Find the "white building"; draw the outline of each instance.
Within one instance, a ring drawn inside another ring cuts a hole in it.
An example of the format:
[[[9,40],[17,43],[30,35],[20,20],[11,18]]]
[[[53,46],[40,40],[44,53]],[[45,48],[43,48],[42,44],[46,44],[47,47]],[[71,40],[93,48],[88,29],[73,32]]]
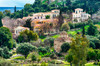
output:
[[[91,15],[83,11],[83,9],[79,8],[75,9],[75,11],[76,12],[72,13],[72,19],[73,23],[80,22],[82,22],[89,19],[90,16],[91,18]]]
[[[46,19],[46,16],[50,16],[49,20],[50,19],[52,19],[58,16],[60,12],[60,10],[54,9],[56,10],[52,10],[51,12],[45,12],[35,13],[31,16],[25,17],[22,19],[26,19],[31,18],[32,20],[37,19]]]
[[[15,27],[14,32],[17,37],[20,33],[21,32],[25,30],[31,30],[29,28],[20,26],[16,28]]]

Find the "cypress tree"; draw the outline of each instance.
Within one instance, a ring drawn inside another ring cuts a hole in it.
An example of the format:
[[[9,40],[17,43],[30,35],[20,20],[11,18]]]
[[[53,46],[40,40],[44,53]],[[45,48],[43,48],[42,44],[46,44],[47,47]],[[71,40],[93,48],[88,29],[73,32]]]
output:
[[[85,35],[85,27],[83,26],[82,36],[84,37]]]
[[[2,21],[3,14],[4,13],[0,12],[0,27],[2,27],[3,26]]]
[[[16,12],[16,5],[14,8],[14,12]]]

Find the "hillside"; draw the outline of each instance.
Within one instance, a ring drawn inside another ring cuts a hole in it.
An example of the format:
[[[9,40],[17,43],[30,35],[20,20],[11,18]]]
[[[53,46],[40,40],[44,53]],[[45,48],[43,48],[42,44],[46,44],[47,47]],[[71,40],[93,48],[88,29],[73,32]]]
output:
[[[32,14],[32,13],[45,12],[55,9],[60,9],[61,7],[63,12],[67,12],[68,13],[69,12],[70,14],[73,10],[74,11],[75,8],[80,8],[84,9],[87,13],[91,14],[91,15],[97,12],[100,7],[100,1],[98,0],[94,1],[96,0],[91,0],[93,1],[89,0],[88,1],[86,0],[70,0],[64,1],[64,0],[60,2],[54,1],[50,3],[50,4],[49,6],[47,1],[46,3],[47,0],[43,0],[41,3],[41,0],[37,0],[32,4],[26,4],[23,9],[23,10],[18,11],[9,15],[9,17],[14,18],[22,18]]]

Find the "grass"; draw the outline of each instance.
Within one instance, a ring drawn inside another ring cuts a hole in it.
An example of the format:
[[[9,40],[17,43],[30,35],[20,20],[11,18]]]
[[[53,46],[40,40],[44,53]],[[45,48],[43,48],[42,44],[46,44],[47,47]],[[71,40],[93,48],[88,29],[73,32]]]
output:
[[[57,35],[51,36],[49,37],[55,38],[55,39],[59,37],[60,35],[58,33]],[[46,38],[41,39],[42,43],[47,37],[44,37]]]

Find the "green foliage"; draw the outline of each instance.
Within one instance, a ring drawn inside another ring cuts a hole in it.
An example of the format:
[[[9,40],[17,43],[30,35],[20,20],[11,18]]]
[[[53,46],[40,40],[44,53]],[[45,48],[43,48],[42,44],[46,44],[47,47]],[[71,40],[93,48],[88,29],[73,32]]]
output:
[[[44,41],[44,44],[48,46],[49,44],[50,47],[54,46],[54,38],[48,37],[50,38],[46,38]]]
[[[0,48],[0,57],[3,57],[3,50],[4,49]]]
[[[3,14],[4,13],[0,12],[0,27],[2,27],[3,26],[2,21]]]
[[[65,56],[65,60],[67,60],[70,64],[70,66],[72,66],[72,64],[73,58],[71,54],[69,54]]]
[[[3,50],[3,58],[10,58],[11,54],[9,53],[9,49],[6,47],[4,47]]]
[[[31,59],[33,61],[38,61],[38,64],[41,60],[41,56],[36,52],[31,52],[33,53],[28,54],[27,59]]]
[[[62,32],[63,31],[67,31],[71,29],[70,28],[68,24],[67,23],[63,23],[61,27]]]
[[[99,49],[100,47],[100,41],[97,37],[91,36],[87,36],[87,37],[91,44],[92,41],[95,45],[95,49]]]
[[[95,60],[96,53],[95,52],[91,47],[89,50],[88,48],[87,59],[88,60]]]
[[[51,52],[50,53],[50,49],[42,47],[39,47],[38,50],[39,55],[43,57],[46,56],[46,57],[50,56]]]
[[[23,56],[20,56],[12,58],[14,60],[25,60],[25,57]]]
[[[89,26],[89,27],[87,31],[88,36],[89,35],[93,35],[94,36],[98,34],[98,31],[96,26],[95,26],[91,23]]]
[[[36,61],[37,59],[35,55],[33,54],[31,59],[32,61]]]
[[[13,41],[12,34],[9,29],[5,27],[1,27],[0,30],[0,37],[3,37],[1,38],[0,39],[0,46],[5,47],[6,45],[9,49],[13,48]]]
[[[6,58],[6,59],[10,58],[11,54],[9,53],[9,49],[6,47],[2,48],[0,48],[0,57]]]
[[[50,19],[50,15],[48,15],[47,14],[46,19]]]
[[[16,52],[21,54],[26,56],[24,57],[26,58],[28,54],[34,50],[36,50],[36,47],[35,47],[28,43],[22,43],[24,44],[19,44],[21,45],[17,48]]]
[[[23,26],[26,27],[30,28],[31,31],[32,29],[31,24],[32,20],[31,19],[27,19],[26,22],[27,23]]]
[[[42,61],[41,66],[49,66],[44,62],[43,63]]]
[[[75,39],[72,39],[71,47],[69,51],[70,54],[71,52],[71,54],[73,58],[73,59],[72,63],[76,66],[80,65],[78,66],[82,65],[85,65],[86,61],[87,56],[86,58],[87,53],[88,45],[89,47],[89,42],[86,37],[83,37],[79,34],[77,34]]]
[[[91,40],[90,43],[89,47],[95,49],[96,48],[95,43],[94,44]]]
[[[87,59],[90,60],[94,60],[99,62],[100,56],[100,50],[98,49],[88,49]]]
[[[70,48],[70,47],[69,43],[63,43],[63,45],[61,47],[62,51],[61,49],[61,52],[67,52]]]
[[[0,58],[0,66],[13,66],[10,62],[2,58]]]
[[[11,16],[11,14],[10,10],[6,10],[2,13],[6,16]]]
[[[22,31],[18,37],[17,41],[18,39],[18,42],[23,42],[36,41],[38,38],[38,34],[33,32],[34,31],[24,30],[26,31]]]

